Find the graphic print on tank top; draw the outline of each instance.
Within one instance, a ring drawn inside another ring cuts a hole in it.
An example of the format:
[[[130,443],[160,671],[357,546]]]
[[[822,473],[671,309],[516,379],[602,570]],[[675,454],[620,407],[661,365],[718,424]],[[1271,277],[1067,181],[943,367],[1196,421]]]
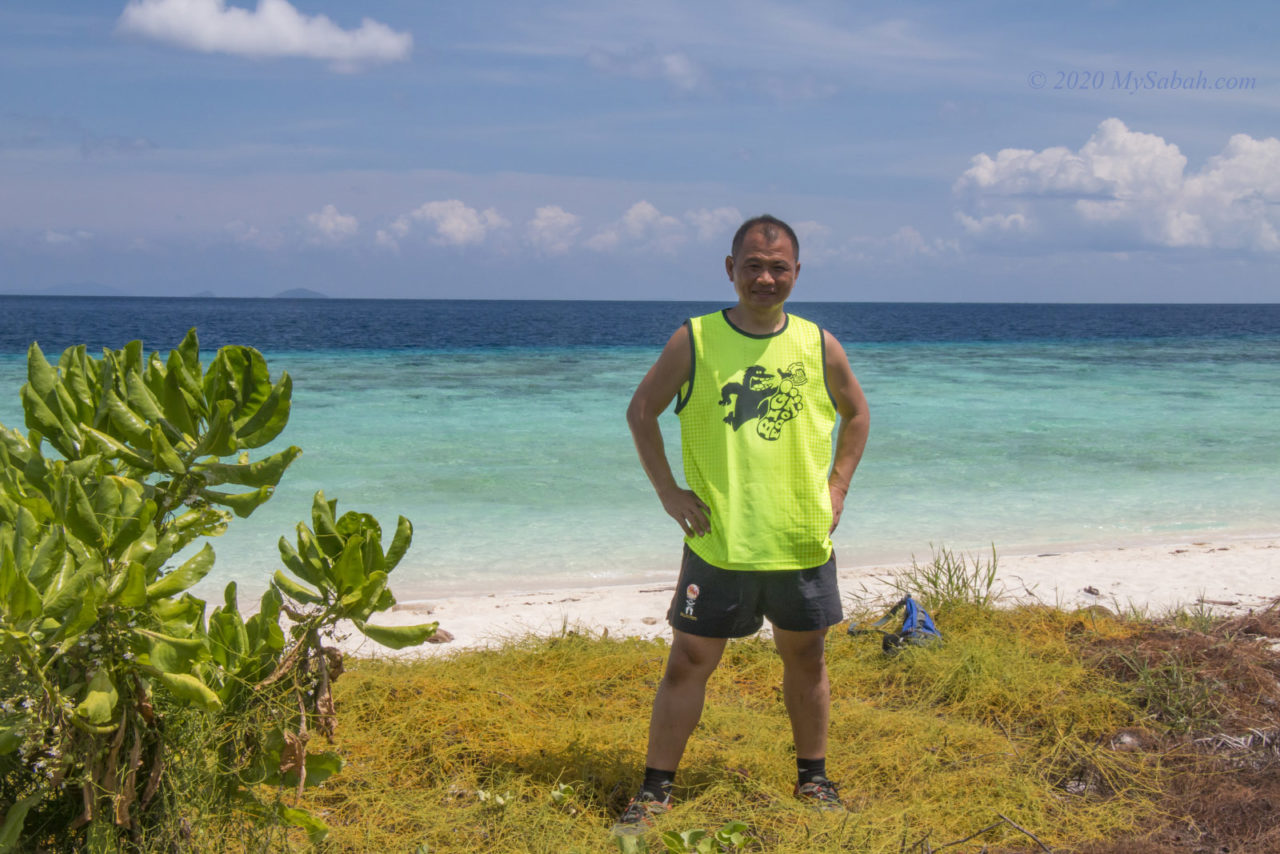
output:
[[[757,418],[756,433],[763,439],[773,441],[780,437],[784,424],[797,416],[805,405],[799,388],[807,383],[807,375],[803,363],[798,361],[772,374],[762,365],[752,365],[744,370],[741,382],[729,382],[722,387],[719,405],[733,407],[723,420],[736,431],[747,422]]]

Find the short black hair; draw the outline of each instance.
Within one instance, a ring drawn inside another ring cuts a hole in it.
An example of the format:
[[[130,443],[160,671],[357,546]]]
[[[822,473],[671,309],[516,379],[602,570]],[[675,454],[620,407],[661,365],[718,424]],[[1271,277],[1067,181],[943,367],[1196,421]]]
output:
[[[731,256],[736,259],[740,251],[746,235],[754,228],[759,227],[763,228],[767,239],[772,240],[777,238],[779,231],[784,232],[790,240],[793,246],[795,259],[798,263],[799,251],[798,239],[794,230],[789,224],[769,214],[763,214],[747,220],[739,227],[733,238],[731,246]]]

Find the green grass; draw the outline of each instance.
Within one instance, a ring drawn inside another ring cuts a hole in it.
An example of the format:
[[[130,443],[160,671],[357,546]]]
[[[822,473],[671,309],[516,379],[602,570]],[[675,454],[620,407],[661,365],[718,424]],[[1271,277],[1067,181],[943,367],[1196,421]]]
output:
[[[795,766],[780,690],[781,666],[770,644],[758,638],[732,642],[709,686],[707,707],[680,769],[677,806],[657,830],[717,829],[734,819],[748,825],[746,850],[898,852],[957,840],[990,826],[971,846],[1017,846],[1030,842],[1011,822],[1053,846],[1130,831],[1148,813],[1153,778],[1141,759],[1099,747],[1108,734],[1136,720],[1125,690],[1082,666],[1069,640],[1077,618],[1045,607],[1001,611],[955,599],[947,606],[946,644],[887,657],[873,641],[832,632],[827,649],[833,689],[829,768],[852,808],[845,816],[818,815],[790,798]],[[304,800],[332,826],[328,851],[582,852],[616,850],[607,830],[641,776],[648,712],[667,652],[663,643],[568,632],[557,638],[514,641],[501,650],[468,652],[416,662],[358,661],[338,683],[339,749],[347,759],[346,769]],[[665,850],[654,833],[648,850]]]
[[[899,576],[891,598],[908,592],[935,614],[945,643],[885,656],[875,635],[849,637],[839,625],[827,638],[832,704],[828,769],[851,810],[842,815],[819,814],[793,800],[794,756],[782,697],[780,662],[768,639],[733,640],[709,684],[706,709],[678,773],[675,807],[647,837],[619,843],[608,830],[640,782],[650,706],[668,653],[665,642],[600,636],[567,626],[554,638],[514,638],[497,650],[460,651],[422,661],[354,659],[334,688],[339,718],[336,748],[347,762],[342,772],[298,799],[291,790],[280,796],[314,812],[331,827],[323,852],[624,852],[713,851],[899,853],[1053,850],[1131,835],[1159,820],[1169,772],[1161,754],[1112,749],[1113,735],[1132,726],[1168,734],[1195,728],[1210,718],[1195,665],[1164,661],[1142,644],[1155,624],[1094,609],[1072,612],[1048,606],[997,607],[994,562],[942,552]],[[227,842],[210,850],[281,851],[283,831],[275,827],[268,847],[247,833],[226,833],[234,815],[204,816],[195,802],[188,806],[202,845],[222,834]],[[888,602],[852,599],[847,610],[859,623],[882,614]],[[1203,613],[1171,615],[1166,624],[1203,624]],[[310,850],[304,836],[290,830],[288,850]],[[740,842],[711,845],[716,830],[726,841],[732,827]]]

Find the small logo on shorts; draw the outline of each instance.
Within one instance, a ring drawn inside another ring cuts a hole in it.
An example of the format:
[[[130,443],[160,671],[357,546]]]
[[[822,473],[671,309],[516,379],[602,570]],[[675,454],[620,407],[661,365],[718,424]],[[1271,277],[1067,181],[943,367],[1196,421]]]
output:
[[[699,585],[690,583],[686,589],[686,601],[684,609],[684,616],[694,619],[693,612],[700,590]]]

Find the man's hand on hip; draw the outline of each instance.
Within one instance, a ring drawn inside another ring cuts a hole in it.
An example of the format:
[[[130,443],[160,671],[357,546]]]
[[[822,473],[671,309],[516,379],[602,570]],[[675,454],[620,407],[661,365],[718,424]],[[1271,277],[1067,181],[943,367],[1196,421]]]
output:
[[[710,509],[693,491],[685,489],[675,489],[660,495],[660,499],[666,512],[679,523],[686,535],[704,536],[710,531],[709,517]]]
[[[829,484],[829,488],[832,511],[832,521],[828,536],[836,530],[842,515],[846,492],[833,485]]]

